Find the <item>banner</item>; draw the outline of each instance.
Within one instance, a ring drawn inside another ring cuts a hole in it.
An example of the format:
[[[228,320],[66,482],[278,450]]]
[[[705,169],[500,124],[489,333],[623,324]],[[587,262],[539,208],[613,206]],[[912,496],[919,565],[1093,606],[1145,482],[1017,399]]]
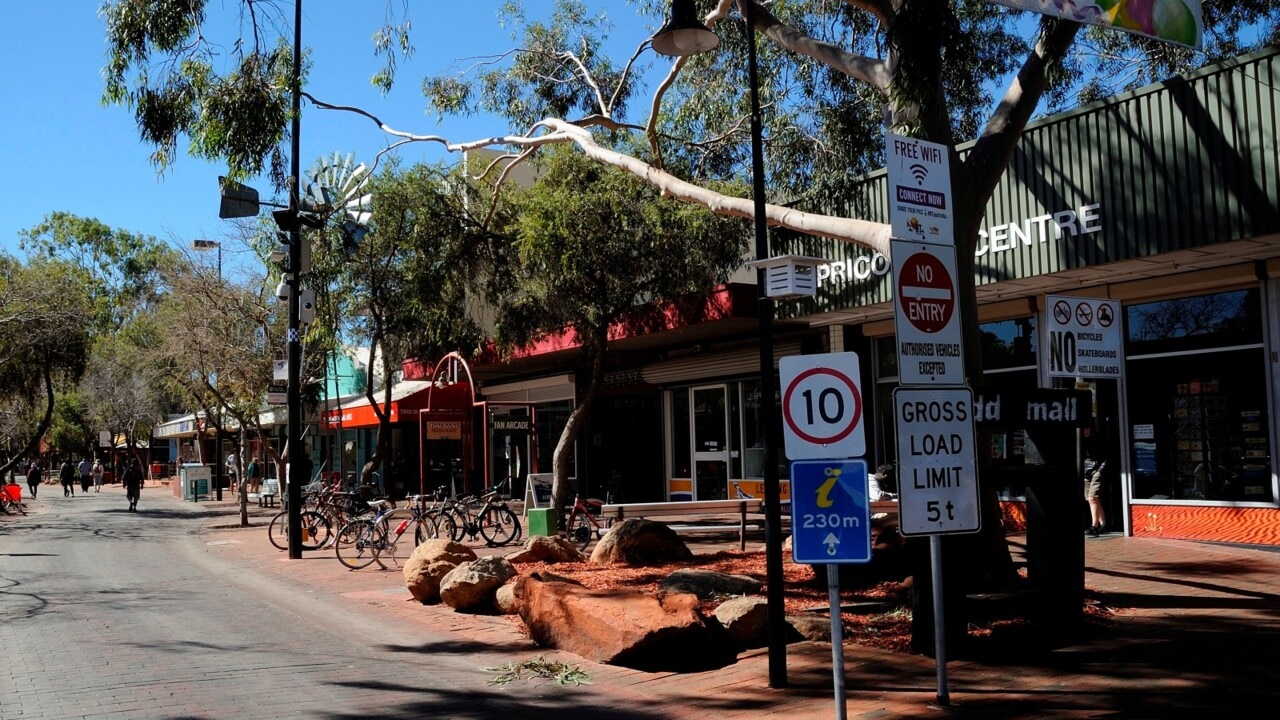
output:
[[[1072,0],[987,0],[1009,7],[1125,31],[1195,48],[1200,47],[1203,30],[1200,0]]]

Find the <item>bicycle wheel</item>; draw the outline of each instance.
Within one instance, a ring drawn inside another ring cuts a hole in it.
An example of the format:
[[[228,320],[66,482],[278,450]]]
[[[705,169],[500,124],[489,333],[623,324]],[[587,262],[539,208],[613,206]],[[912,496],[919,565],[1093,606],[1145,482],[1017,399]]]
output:
[[[375,559],[383,569],[399,565],[399,556],[403,536],[412,520],[411,512],[406,509],[398,509],[390,512],[379,520],[381,535],[380,542],[375,544]]]
[[[479,517],[480,533],[489,546],[501,546],[512,542],[519,530],[519,522],[517,516],[507,507],[496,506],[484,508]]]
[[[447,539],[452,540],[457,532],[457,526],[452,516],[444,513],[431,512],[424,515],[417,525],[415,532],[415,540],[419,544],[428,539]]]
[[[300,514],[302,534],[301,549],[306,550],[316,550],[325,547],[332,539],[333,531],[328,519],[323,515],[314,511],[307,511]]]
[[[566,528],[568,539],[582,550],[585,551],[591,542],[594,531],[593,525],[585,512],[579,509],[575,509],[569,518]]]
[[[288,539],[287,532],[288,528],[287,511],[282,510],[273,516],[268,526],[268,536],[272,545],[281,550],[288,550]]]
[[[372,520],[360,519],[351,522],[343,526],[336,534],[335,553],[340,563],[352,570],[360,569],[366,567],[375,561],[377,545],[380,541],[381,529]]]

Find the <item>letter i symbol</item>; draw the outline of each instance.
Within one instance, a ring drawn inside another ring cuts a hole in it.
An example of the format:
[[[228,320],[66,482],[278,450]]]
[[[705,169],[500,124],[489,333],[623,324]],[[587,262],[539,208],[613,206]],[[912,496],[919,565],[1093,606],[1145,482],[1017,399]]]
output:
[[[830,493],[837,483],[841,470],[837,468],[825,468],[826,479],[817,491],[817,506],[821,508],[829,508],[834,504],[830,497]]]

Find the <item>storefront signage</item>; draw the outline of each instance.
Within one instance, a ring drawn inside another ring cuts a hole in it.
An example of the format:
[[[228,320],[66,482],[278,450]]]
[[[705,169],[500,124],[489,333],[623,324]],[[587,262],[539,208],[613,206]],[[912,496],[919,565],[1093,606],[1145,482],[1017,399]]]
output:
[[[1121,308],[1118,301],[1106,299],[1048,295],[1042,321],[1045,337],[1040,355],[1045,377],[1120,378],[1123,363]]]
[[[429,421],[425,423],[426,437],[429,440],[458,440],[462,438],[462,431],[461,422],[457,421]]]
[[[899,387],[893,392],[899,475],[899,502],[900,530],[903,535],[934,535],[977,532],[981,525],[977,481],[974,424],[973,419],[974,398],[969,388],[917,388]]]
[[[1067,209],[993,226],[979,231],[979,240],[974,257],[981,257],[1046,243],[1067,237],[1074,238],[1102,231],[1100,203],[1092,203],[1073,209]],[[845,283],[868,280],[888,274],[891,270],[890,258],[878,253],[818,265],[816,275],[819,288],[828,283]]]
[[[1194,48],[1200,47],[1203,30],[1201,11],[1201,0],[1092,0],[1077,0],[1071,3],[1060,0],[988,0],[1005,6],[1092,25],[1120,30]]]
[[[894,271],[896,346],[898,356],[900,383],[907,385],[960,385],[965,381],[961,345],[962,338],[957,299],[954,247],[894,240],[890,247],[895,258]]]
[[[1090,427],[1092,423],[1092,397],[1089,390],[1053,389],[1000,390],[976,388],[974,392],[973,418],[978,427],[997,429],[1019,429],[1054,426],[1076,428]]]
[[[790,459],[837,459],[863,456],[866,451],[858,355],[850,352],[807,355],[783,356],[779,361],[785,448]]]
[[[530,418],[526,417],[493,417],[491,424],[492,430],[496,432],[529,432],[531,427]]]

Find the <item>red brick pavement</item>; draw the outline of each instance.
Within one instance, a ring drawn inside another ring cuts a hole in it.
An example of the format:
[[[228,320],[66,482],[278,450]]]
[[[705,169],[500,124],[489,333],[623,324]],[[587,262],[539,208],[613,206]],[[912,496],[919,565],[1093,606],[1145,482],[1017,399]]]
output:
[[[1103,633],[1087,633],[1071,647],[1009,661],[956,658],[946,667],[952,708],[935,708],[936,668],[931,658],[890,653],[856,645],[844,646],[848,718],[928,718],[961,715],[985,718],[1205,718],[1228,710],[1274,712],[1275,654],[1280,642],[1280,551],[1177,541],[1129,538],[1114,535],[1086,541],[1087,585],[1120,611]],[[214,504],[227,514],[204,522],[200,537],[211,548],[249,567],[281,576],[316,593],[332,593],[366,612],[384,613],[397,622],[453,631],[461,642],[480,643],[509,653],[514,662],[541,654],[583,666],[595,688],[631,708],[673,718],[748,718],[784,715],[790,720],[834,717],[830,644],[806,642],[787,647],[788,688],[769,689],[767,651],[746,652],[730,667],[696,674],[648,673],[602,665],[534,647],[512,618],[459,614],[444,606],[423,606],[410,600],[399,572],[347,571],[327,552],[307,553],[302,560],[290,561],[266,541],[265,522],[273,511],[251,507],[252,528],[238,528],[233,498]],[[152,490],[150,502],[190,506]]]

